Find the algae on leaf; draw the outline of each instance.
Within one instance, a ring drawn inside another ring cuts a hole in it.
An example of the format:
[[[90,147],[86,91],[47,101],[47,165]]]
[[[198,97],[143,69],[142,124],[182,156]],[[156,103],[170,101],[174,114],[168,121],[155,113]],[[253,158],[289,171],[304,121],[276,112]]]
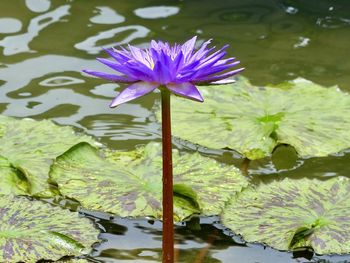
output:
[[[84,141],[93,144],[97,144],[91,137],[84,135],[76,135],[71,127],[61,127],[48,120],[39,121],[35,121],[31,119],[18,119],[0,115],[0,128],[1,132],[0,137],[0,155],[7,159],[13,169],[6,174],[2,173],[0,176],[10,177],[17,169],[17,173],[21,173],[26,179],[28,183],[27,194],[39,196],[49,196],[51,195],[47,181],[50,167],[56,157],[62,154],[77,143]]]
[[[36,262],[42,259],[49,260],[58,260],[64,256],[77,256],[89,253],[93,244],[99,241],[97,237],[99,232],[88,219],[79,217],[78,213],[66,210],[46,204],[40,201],[30,200],[24,197],[15,197],[0,195],[0,262]]]
[[[232,199],[222,214],[222,220],[223,224],[237,234],[241,234],[247,242],[261,242],[280,250],[292,250],[301,247],[312,247],[317,254],[327,254],[334,253],[341,254],[350,252],[350,178],[336,177],[325,181],[304,178],[296,180],[287,178],[281,181],[276,181],[269,184],[261,184],[255,188],[251,186]]]
[[[162,169],[161,146],[157,143],[151,143],[134,151],[128,152],[106,152],[107,157],[101,157],[95,149],[87,144],[81,143],[59,157],[53,166],[50,174],[51,180],[57,184],[61,193],[80,202],[85,209],[96,210],[113,213],[122,216],[142,217],[149,216],[161,219],[162,213],[162,181],[161,173]],[[218,214],[229,197],[247,184],[247,179],[234,167],[221,164],[209,158],[203,157],[197,153],[180,155],[175,149],[173,154],[175,194],[174,199],[174,214],[175,220],[182,220],[193,214],[202,212],[206,214]]]
[[[182,139],[211,148],[229,148],[237,151],[250,159],[258,159],[269,155],[278,144],[287,144],[293,146],[301,157],[316,156],[324,156],[335,153],[350,147],[350,96],[340,91],[336,87],[326,88],[304,79],[299,79],[281,84],[275,87],[256,87],[250,84],[247,79],[240,77],[236,83],[231,85],[200,87],[206,102],[194,107],[183,99],[177,97],[172,101],[173,135]],[[156,115],[159,120],[160,114],[159,110]]]

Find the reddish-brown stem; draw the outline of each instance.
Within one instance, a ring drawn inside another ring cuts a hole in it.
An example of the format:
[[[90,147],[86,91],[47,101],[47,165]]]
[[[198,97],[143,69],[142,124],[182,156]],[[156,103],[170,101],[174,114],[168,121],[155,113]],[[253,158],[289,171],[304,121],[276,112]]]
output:
[[[162,137],[163,171],[163,238],[162,242],[163,254],[163,263],[174,263],[174,237],[173,214],[173,179],[172,156],[171,126],[170,103],[170,92],[166,89],[161,89],[162,113]]]
[[[217,230],[214,231],[216,232],[212,234],[209,238],[207,242],[208,243],[207,246],[202,249],[199,254],[194,263],[200,263],[204,262],[206,256],[210,248],[214,242],[217,237]]]

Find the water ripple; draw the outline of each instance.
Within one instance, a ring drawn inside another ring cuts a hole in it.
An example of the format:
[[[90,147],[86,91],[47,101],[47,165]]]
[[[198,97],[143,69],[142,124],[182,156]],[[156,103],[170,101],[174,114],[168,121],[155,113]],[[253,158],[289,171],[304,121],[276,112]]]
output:
[[[180,9],[179,7],[171,6],[155,6],[151,7],[148,7],[135,9],[134,11],[135,15],[145,19],[153,19],[164,18],[175,15],[178,13],[179,13]]]
[[[106,97],[111,98],[109,97],[114,97],[116,94],[115,89],[120,86],[119,85],[115,83],[107,83],[103,84],[95,86],[95,88],[89,91],[92,93],[92,94]]]
[[[109,7],[105,6],[100,6],[95,8],[98,10],[94,11],[98,14],[90,19],[90,21],[96,24],[114,24],[121,23],[125,21],[125,18],[116,12],[116,11]]]
[[[6,67],[0,68],[0,80],[3,80],[4,82],[1,87],[0,92],[0,97],[7,102],[7,93],[11,92],[24,87],[30,83],[34,79],[47,75],[54,73],[60,73],[66,71],[79,71],[83,68],[95,68],[99,65],[93,60],[81,59],[74,57],[63,56],[55,55],[45,55],[38,57],[34,58],[30,58],[17,63],[11,64],[7,64]]]
[[[15,33],[21,30],[22,26],[22,22],[19,20],[14,18],[8,17],[2,17],[4,18],[0,18],[0,32],[1,34],[10,33]]]
[[[350,26],[350,19],[346,18],[338,17],[327,16],[323,18],[318,18],[316,22],[317,25],[324,28],[334,29],[337,28],[346,27]]]
[[[49,90],[44,94],[34,97],[25,97],[16,99],[14,103],[10,103],[4,111],[4,115],[28,117],[43,114],[49,110],[62,104],[62,103],[71,105],[75,105],[79,107],[77,111],[68,116],[54,118],[58,123],[78,126],[84,129],[86,129],[77,123],[88,116],[91,116],[105,114],[117,116],[118,115],[128,115],[135,121],[140,122],[149,116],[149,111],[141,106],[136,104],[131,103],[120,106],[117,111],[108,107],[111,99],[104,99],[89,97],[69,89],[60,88],[62,89],[57,89]],[[116,119],[113,120],[117,123]]]
[[[128,26],[123,26],[100,32],[97,35],[90,37],[83,41],[74,45],[74,47],[78,49],[83,50],[90,54],[97,54],[104,48],[109,48],[114,46],[126,44],[131,42],[136,39],[141,38],[146,38],[150,31],[149,29],[143,26],[139,25],[130,25]],[[118,39],[118,35],[124,36],[126,32],[129,33],[126,37],[121,40],[116,41],[112,39],[112,42],[101,45],[96,44],[102,40],[109,39],[113,38]]]
[[[62,86],[66,86],[75,84],[84,83],[85,81],[81,79],[71,77],[67,76],[56,76],[44,80],[38,83],[40,84],[38,85],[50,87]]]
[[[6,37],[0,41],[0,46],[4,47],[3,54],[7,56],[25,52],[35,52],[29,48],[29,43],[37,36],[38,36],[40,31],[52,24],[59,21],[63,17],[69,14],[70,5],[63,5],[50,12],[40,15],[32,19],[30,22],[26,33]]]
[[[41,12],[45,12],[49,9],[51,4],[50,0],[25,0],[25,3],[29,10],[33,11],[31,12],[36,12],[40,13]]]

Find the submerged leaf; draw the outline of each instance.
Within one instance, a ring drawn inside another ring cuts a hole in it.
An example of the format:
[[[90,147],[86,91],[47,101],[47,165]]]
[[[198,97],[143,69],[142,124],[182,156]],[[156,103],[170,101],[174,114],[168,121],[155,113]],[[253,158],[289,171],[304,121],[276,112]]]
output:
[[[288,144],[294,147],[300,156],[325,156],[350,147],[350,96],[340,91],[336,88],[325,88],[304,79],[297,79],[291,82],[284,83],[276,87],[270,87],[262,88],[253,86],[242,76],[235,84],[205,87],[200,87],[206,103],[198,104],[194,107],[185,100],[174,96],[172,111],[173,124],[173,134],[185,140],[211,148],[230,148],[239,152],[250,159],[258,159],[269,155],[278,144]],[[159,120],[160,111],[156,113]]]
[[[49,205],[39,201],[31,201],[23,197],[12,197],[1,195],[0,198],[0,262],[35,262],[41,259],[50,260],[57,260],[65,256],[76,256],[90,252],[92,244],[98,241],[97,237],[99,233],[88,219],[79,217],[77,213],[73,212]]]
[[[162,218],[162,180],[161,173],[162,169],[161,146],[156,143],[151,143],[134,151],[107,153],[107,158],[100,157],[96,150],[87,144],[81,143],[58,158],[51,171],[51,179],[58,184],[60,192],[64,195],[77,200],[87,209],[104,211],[124,216],[138,217],[143,216],[152,216],[156,218]],[[191,215],[202,211],[206,214],[219,214],[224,204],[233,193],[239,191],[247,184],[247,180],[232,166],[223,165],[209,158],[203,157],[197,153],[180,155],[175,149],[173,155],[175,192],[174,201],[175,220],[181,220]]]
[[[85,136],[80,136],[76,135],[71,127],[61,127],[48,120],[39,121],[35,121],[31,119],[17,119],[0,115],[0,129],[3,133],[0,136],[0,155],[7,159],[12,168],[12,172],[18,173],[22,173],[28,181],[28,185],[27,194],[35,195],[48,196],[52,194],[48,191],[47,179],[50,167],[55,158],[62,154],[74,145],[80,142],[84,141],[95,144],[91,137]],[[3,171],[0,176],[4,176],[9,177],[14,176],[13,180],[17,180],[14,174]],[[14,192],[18,191],[14,189]]]
[[[313,179],[303,179],[295,180],[287,178],[281,181],[268,184],[261,184],[255,188],[251,187],[244,190],[236,197],[232,199],[222,214],[222,223],[236,233],[242,235],[247,242],[261,242],[280,250],[287,250],[302,247],[312,247],[317,254],[339,253],[350,253],[350,178],[338,177],[324,181]]]

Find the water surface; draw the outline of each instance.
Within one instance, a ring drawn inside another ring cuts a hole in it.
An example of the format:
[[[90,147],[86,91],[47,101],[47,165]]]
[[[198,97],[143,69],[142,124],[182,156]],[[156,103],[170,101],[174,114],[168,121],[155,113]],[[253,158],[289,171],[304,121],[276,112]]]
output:
[[[212,38],[217,47],[229,43],[228,55],[237,57],[245,68],[244,75],[257,85],[277,83],[298,77],[302,77],[326,86],[338,85],[343,91],[350,91],[350,63],[349,54],[350,32],[350,2],[346,0],[329,1],[310,0],[306,1],[296,0],[249,0],[243,1],[233,0],[219,1],[205,0],[177,1],[161,0],[105,1],[89,0],[0,0],[0,113],[10,116],[27,117],[38,119],[50,118],[60,124],[71,125],[97,138],[113,149],[133,150],[137,145],[160,140],[159,125],[155,123],[151,113],[152,106],[160,97],[155,93],[113,109],[106,106],[122,87],[117,84],[109,83],[81,74],[82,69],[106,70],[95,60],[96,56],[106,57],[101,48],[130,43],[142,47],[146,46],[150,39],[161,39],[172,42],[182,42],[197,34],[199,42]],[[179,262],[244,262],[248,263],[293,262],[350,262],[350,256],[313,256],[311,252],[293,253],[281,252],[255,244],[245,244],[241,239],[222,227],[215,217],[201,218],[200,230],[190,224],[176,226],[176,236]],[[103,262],[159,262],[161,250],[161,223],[142,220],[110,219],[105,215],[93,214],[102,231],[101,238],[106,239],[91,255],[91,259]],[[251,163],[250,174],[268,181],[280,176],[300,177],[307,176],[320,178],[338,175],[349,176],[350,153],[345,152],[334,156],[295,161],[291,164],[282,156],[275,157],[286,163],[288,169],[277,170],[268,158]],[[240,165],[242,160],[234,154],[203,151],[208,155],[224,162]]]

